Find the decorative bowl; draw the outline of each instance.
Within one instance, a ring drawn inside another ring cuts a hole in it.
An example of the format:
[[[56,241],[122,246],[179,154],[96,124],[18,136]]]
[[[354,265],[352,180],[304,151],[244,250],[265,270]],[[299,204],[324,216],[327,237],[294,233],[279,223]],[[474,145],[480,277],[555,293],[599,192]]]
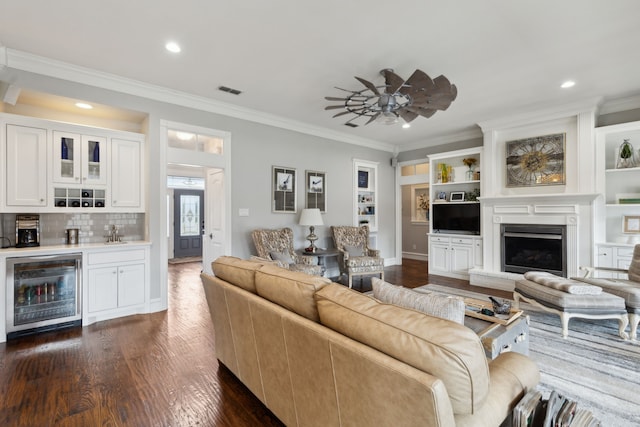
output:
[[[509,314],[511,309],[511,301],[507,300],[503,300],[501,301],[494,298],[491,298],[492,303],[494,312],[497,314]]]

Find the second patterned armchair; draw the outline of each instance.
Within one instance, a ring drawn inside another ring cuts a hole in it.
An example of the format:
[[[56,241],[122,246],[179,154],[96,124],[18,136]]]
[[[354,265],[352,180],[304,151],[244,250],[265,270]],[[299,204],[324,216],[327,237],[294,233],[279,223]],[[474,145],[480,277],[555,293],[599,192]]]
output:
[[[317,276],[323,276],[323,267],[317,264],[316,257],[297,255],[293,248],[293,231],[289,228],[282,228],[280,229],[257,229],[252,232],[253,241],[259,257],[268,260],[273,261],[281,267],[294,271],[298,271]]]
[[[340,251],[339,260],[340,272],[347,275],[349,288],[351,288],[353,276],[361,275],[379,274],[381,279],[384,280],[384,259],[379,256],[379,250],[369,248],[369,229],[367,225],[358,227],[356,226],[332,226],[331,230],[335,246]]]

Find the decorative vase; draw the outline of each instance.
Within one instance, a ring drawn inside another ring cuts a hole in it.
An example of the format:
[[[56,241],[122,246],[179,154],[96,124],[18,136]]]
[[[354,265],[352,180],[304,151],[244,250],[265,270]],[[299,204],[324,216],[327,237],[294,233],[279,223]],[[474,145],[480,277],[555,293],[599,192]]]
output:
[[[97,142],[96,141],[95,146],[93,152],[93,162],[97,162],[96,163],[100,161],[100,154],[99,143]]]
[[[621,145],[619,151],[619,157],[618,162],[616,166],[618,168],[630,168],[635,167],[634,154],[633,146],[629,143],[629,139],[625,139]]]
[[[474,171],[471,167],[467,170],[466,175],[466,180],[469,181],[473,181],[474,179]]]
[[[441,175],[441,181],[442,183],[446,183],[449,182],[449,170],[447,165],[443,163],[441,165],[440,163]]]

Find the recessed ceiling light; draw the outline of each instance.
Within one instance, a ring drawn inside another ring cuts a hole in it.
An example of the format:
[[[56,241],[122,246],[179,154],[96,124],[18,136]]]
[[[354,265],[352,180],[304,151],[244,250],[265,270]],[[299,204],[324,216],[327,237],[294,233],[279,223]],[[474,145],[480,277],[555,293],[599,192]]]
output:
[[[175,42],[168,42],[165,46],[165,48],[169,51],[173,53],[177,53],[181,52],[181,47]]]
[[[561,88],[570,88],[576,85],[575,81],[569,80],[567,81],[566,81],[561,84]]]
[[[75,105],[79,108],[84,109],[93,109],[93,106],[87,103],[79,102],[78,101]]]
[[[412,126],[408,123],[404,123],[402,126],[402,128],[407,129],[411,127]]]

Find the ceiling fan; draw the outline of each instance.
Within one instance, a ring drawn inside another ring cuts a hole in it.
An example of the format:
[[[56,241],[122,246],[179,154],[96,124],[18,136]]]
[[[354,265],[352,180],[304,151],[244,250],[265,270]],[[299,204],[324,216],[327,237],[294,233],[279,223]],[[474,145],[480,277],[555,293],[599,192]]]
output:
[[[354,77],[366,87],[358,91],[335,88],[350,93],[343,98],[327,96],[325,100],[341,102],[341,105],[332,105],[325,107],[325,110],[346,109],[334,115],[333,118],[348,114],[355,114],[344,124],[354,127],[359,126],[352,121],[364,116],[369,118],[365,125],[375,121],[386,124],[393,124],[399,122],[400,117],[404,122],[409,123],[419,116],[428,118],[434,115],[437,110],[446,110],[457,95],[457,88],[443,75],[432,79],[418,68],[406,81],[389,69],[384,69],[379,72],[385,79],[385,85],[377,86],[361,77]]]

